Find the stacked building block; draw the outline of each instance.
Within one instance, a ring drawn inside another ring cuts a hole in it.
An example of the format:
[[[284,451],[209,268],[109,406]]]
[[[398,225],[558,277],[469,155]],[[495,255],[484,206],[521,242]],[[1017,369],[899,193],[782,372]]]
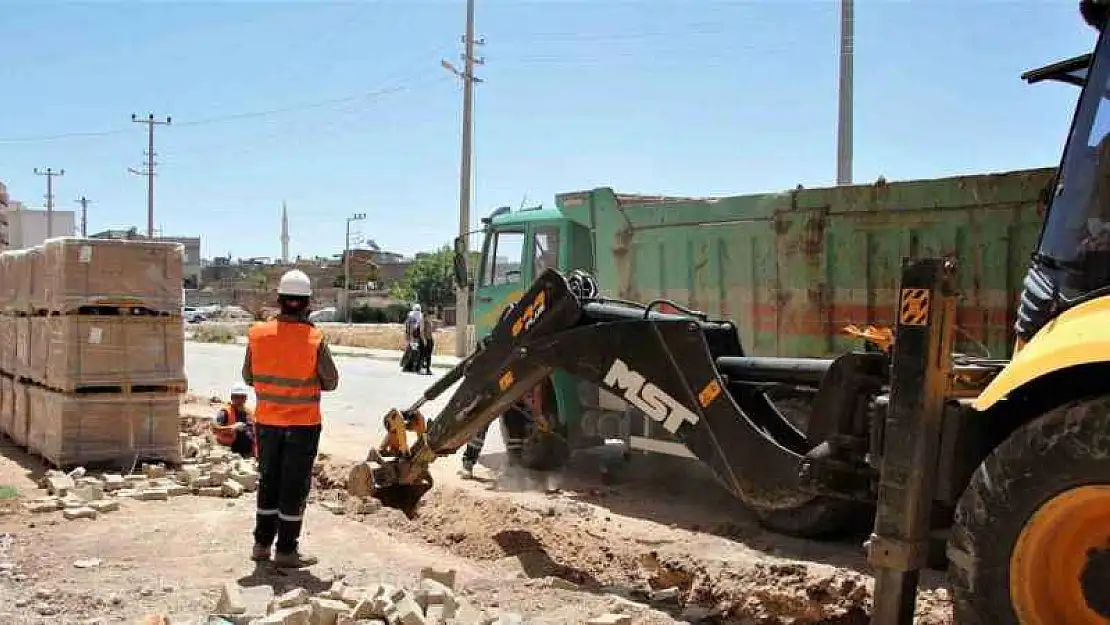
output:
[[[50,239],[38,248],[0,253],[0,362],[0,429],[13,441],[58,466],[131,463],[140,460],[179,460],[178,402],[187,385],[184,369],[182,304],[183,248],[178,243],[67,238]]]

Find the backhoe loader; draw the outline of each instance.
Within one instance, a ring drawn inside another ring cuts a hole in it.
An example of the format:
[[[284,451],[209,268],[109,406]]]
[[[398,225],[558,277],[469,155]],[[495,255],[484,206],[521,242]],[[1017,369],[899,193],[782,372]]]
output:
[[[875,573],[873,625],[911,624],[919,572],[944,544],[958,624],[965,625],[1110,625],[1110,154],[1110,35],[1104,3],[1080,2],[1083,18],[1100,33],[1093,53],[1026,73],[1026,81],[1058,80],[1082,87],[1017,313],[1015,357],[1009,362],[952,355],[955,320],[954,258],[904,258],[892,348],[847,353],[830,360],[747,357],[733,321],[715,320],[671,302],[630,303],[603,298],[590,274],[546,270],[502,317],[473,353],[433,385],[411,407],[385,415],[386,437],[350,474],[349,490],[415,514],[419,499],[432,485],[429,464],[451,454],[557,369],[615,393],[675,437],[768,527],[780,532],[813,538],[871,525],[868,556]],[[768,384],[813,385],[813,411],[803,429],[786,419],[767,393]],[[437,418],[426,422],[420,408],[459,383]]]

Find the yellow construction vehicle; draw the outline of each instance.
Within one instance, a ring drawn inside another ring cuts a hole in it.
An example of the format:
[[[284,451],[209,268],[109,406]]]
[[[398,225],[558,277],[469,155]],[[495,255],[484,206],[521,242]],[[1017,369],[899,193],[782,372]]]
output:
[[[354,495],[373,495],[410,513],[432,483],[428,467],[438,457],[450,455],[557,369],[619,395],[682,444],[770,529],[813,538],[871,523],[868,553],[876,578],[872,624],[910,625],[919,571],[945,553],[959,625],[1110,625],[1110,148],[1110,33],[1106,3],[1084,0],[1080,13],[1100,33],[1093,53],[1026,73],[1026,81],[1058,80],[1083,87],[1016,316],[1016,355],[1010,362],[952,355],[956,296],[952,278],[957,258],[904,259],[896,326],[890,334],[871,328],[854,332],[881,347],[828,360],[746,357],[733,322],[712,320],[669,301],[667,309],[604,299],[589,274],[544,272],[474,352],[407,409],[391,411],[385,420],[389,436],[350,475],[349,488]],[[769,384],[810,385],[815,391],[812,412],[803,429],[787,420],[767,394]],[[438,417],[426,423],[420,406],[461,382]],[[456,260],[457,279],[466,279],[462,258]]]

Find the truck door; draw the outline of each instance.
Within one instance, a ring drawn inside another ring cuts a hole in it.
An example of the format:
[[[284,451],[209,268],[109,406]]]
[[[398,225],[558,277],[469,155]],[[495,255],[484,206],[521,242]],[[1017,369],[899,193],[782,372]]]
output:
[[[520,297],[530,283],[526,282],[523,273],[525,266],[525,234],[523,226],[493,231],[488,235],[484,248],[482,268],[474,296],[474,317],[475,331],[478,338],[486,337],[497,321],[503,309]]]

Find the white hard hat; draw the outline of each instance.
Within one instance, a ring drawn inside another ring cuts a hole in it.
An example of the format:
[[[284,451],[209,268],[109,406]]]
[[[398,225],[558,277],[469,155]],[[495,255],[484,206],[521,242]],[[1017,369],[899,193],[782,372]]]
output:
[[[421,310],[421,306],[419,303],[415,303],[412,308],[413,311],[420,312]]]
[[[311,297],[312,293],[311,282],[309,278],[303,271],[297,270],[291,270],[282,275],[279,283],[278,292],[279,295]]]
[[[231,387],[229,395],[234,397],[235,396],[248,396],[249,394],[248,387],[244,384],[236,384]]]

